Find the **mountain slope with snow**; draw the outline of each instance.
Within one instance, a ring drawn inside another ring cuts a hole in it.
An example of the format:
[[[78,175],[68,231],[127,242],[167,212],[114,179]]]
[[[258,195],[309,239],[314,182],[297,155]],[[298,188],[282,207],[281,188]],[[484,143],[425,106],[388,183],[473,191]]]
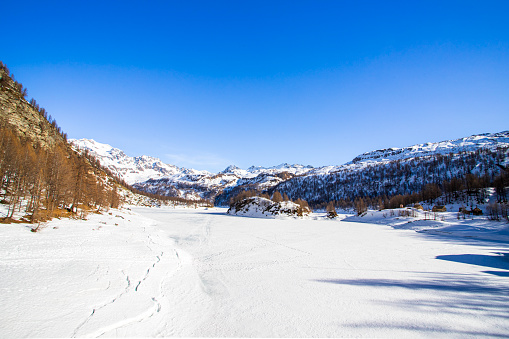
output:
[[[292,178],[278,185],[272,189],[287,194],[291,199],[299,198],[304,199],[314,206],[331,201],[348,200],[352,201],[359,197],[368,197],[372,198],[386,196],[405,195],[421,192],[427,184],[438,184],[442,190],[453,180],[459,180],[461,185],[471,190],[492,182],[502,171],[501,167],[507,166],[509,162],[509,131],[497,133],[476,135],[455,140],[417,145],[405,148],[380,150],[369,152],[355,158],[352,162],[337,167],[319,168],[305,176]]]
[[[486,133],[453,140],[415,145],[403,148],[390,148],[368,152],[358,156],[348,163],[337,166],[326,166],[315,168],[308,166],[283,164],[271,167],[252,166],[245,170],[232,165],[217,174],[179,167],[163,163],[160,159],[147,156],[129,157],[122,151],[111,146],[87,139],[71,140],[75,147],[88,151],[98,158],[101,164],[138,189],[151,193],[170,196],[176,196],[191,199],[214,199],[217,205],[227,205],[230,197],[245,189],[272,190],[276,188],[287,193],[293,198],[304,198],[313,201],[324,199],[340,199],[339,190],[348,191],[366,177],[370,179],[363,183],[364,187],[374,186],[363,193],[368,195],[377,190],[383,194],[401,194],[396,190],[387,190],[387,186],[395,187],[403,183],[409,187],[409,191],[419,189],[420,185],[413,181],[420,180],[422,185],[429,180],[410,174],[393,174],[402,169],[394,164],[401,161],[406,167],[406,172],[426,172],[435,157],[449,157],[456,162],[452,168],[443,168],[444,178],[467,173],[473,169],[477,174],[492,168],[490,173],[495,171],[496,163],[507,164],[507,152],[502,150],[509,148],[509,131],[495,133]],[[489,156],[481,156],[485,164],[477,168],[464,165],[468,155],[475,152],[491,152]],[[382,174],[371,175],[373,168],[383,168]],[[435,180],[441,177],[432,177],[431,182]],[[448,167],[450,163],[442,165]],[[394,165],[396,169],[389,169]]]
[[[494,149],[504,145],[509,147],[509,130],[497,133],[488,133],[470,136],[454,140],[450,140],[438,142],[430,142],[423,144],[419,144],[403,148],[390,148],[363,153],[352,160],[353,163],[376,161],[386,161],[397,160],[441,154],[446,155],[452,153],[471,152],[480,149]]]
[[[226,188],[241,185],[251,185],[261,189],[267,189],[291,177],[304,174],[314,169],[312,166],[282,164],[277,166],[271,167],[252,166],[246,170],[241,169],[233,165],[229,166],[223,171],[216,174],[205,171],[183,168],[163,163],[160,159],[144,155],[136,157],[130,157],[121,150],[89,139],[69,140],[77,149],[88,152],[96,157],[101,164],[129,184],[138,189],[151,193],[170,196],[176,196],[191,199],[212,198]]]
[[[97,158],[101,163],[105,167],[121,178],[129,184],[133,184],[139,182],[143,182],[150,179],[191,176],[206,176],[211,174],[206,171],[199,171],[191,169],[180,168],[176,166],[163,163],[160,159],[144,155],[136,157],[131,157],[127,155],[121,150],[113,147],[107,144],[100,143],[90,139],[71,139],[70,142],[78,149],[89,152]]]

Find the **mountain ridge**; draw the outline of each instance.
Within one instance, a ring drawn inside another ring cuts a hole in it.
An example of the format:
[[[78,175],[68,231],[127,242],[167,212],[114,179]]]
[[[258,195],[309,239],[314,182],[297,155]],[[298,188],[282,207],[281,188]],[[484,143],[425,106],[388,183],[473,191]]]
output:
[[[208,171],[182,167],[165,163],[160,159],[152,156],[144,155],[132,157],[125,154],[125,152],[108,144],[101,143],[91,139],[81,138],[83,139],[68,139],[76,148],[89,151],[100,160],[103,165],[119,175],[129,184],[139,183],[152,179],[168,179],[179,173],[186,175],[213,176],[224,174],[232,174],[241,177],[250,177],[255,176],[261,173],[272,172],[287,171],[294,174],[301,174],[314,168],[310,165],[304,166],[305,165],[283,163],[279,165],[269,167],[257,166],[252,166],[245,170],[235,165],[230,165],[223,171],[216,173],[212,173]],[[146,171],[146,173],[138,175],[133,171],[137,168],[141,171]],[[151,169],[155,170],[153,172],[149,171]]]
[[[366,152],[356,157],[346,164],[316,167],[297,164],[290,165],[286,163],[270,167],[252,166],[247,169],[241,169],[235,165],[231,165],[221,172],[215,173],[184,168],[162,162],[159,158],[144,155],[136,157],[127,156],[123,151],[106,144],[102,144],[90,139],[70,140],[74,147],[91,152],[106,167],[137,189],[155,194],[182,197],[188,199],[215,199],[220,196],[219,203],[224,204],[229,197],[245,189],[252,189],[264,191],[279,187],[286,182],[294,182],[298,178],[318,176],[323,177],[344,173],[362,171],[374,166],[378,166],[397,161],[408,161],[415,159],[473,152],[483,149],[495,151],[499,147],[509,148],[509,130],[500,132],[476,134],[466,137],[450,140],[424,143],[401,148],[396,147]],[[507,162],[505,157],[501,163]]]
[[[421,144],[416,144],[411,146],[400,148],[395,147],[367,152],[356,157],[350,162],[354,163],[362,161],[366,161],[372,159],[381,158],[385,155],[386,160],[393,160],[438,153],[443,154],[451,153],[456,153],[460,151],[470,151],[475,150],[481,147],[486,148],[496,147],[501,143],[509,144],[509,130],[500,132],[476,134],[466,137],[455,139],[436,142],[429,142]],[[406,157],[402,157],[397,155],[406,155]]]

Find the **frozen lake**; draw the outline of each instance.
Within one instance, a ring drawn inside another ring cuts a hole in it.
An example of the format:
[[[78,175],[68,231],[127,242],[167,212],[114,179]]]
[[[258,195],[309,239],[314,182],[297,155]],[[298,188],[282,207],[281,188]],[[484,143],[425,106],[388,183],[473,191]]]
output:
[[[223,209],[174,209],[134,208],[135,215],[92,216],[88,222],[59,220],[36,235],[17,225],[0,225],[0,282],[2,287],[0,337],[50,336],[55,337],[141,336],[256,337],[430,337],[501,337],[509,335],[509,265],[507,244],[417,233],[411,230],[395,230],[388,226],[323,219],[264,219],[228,216]]]

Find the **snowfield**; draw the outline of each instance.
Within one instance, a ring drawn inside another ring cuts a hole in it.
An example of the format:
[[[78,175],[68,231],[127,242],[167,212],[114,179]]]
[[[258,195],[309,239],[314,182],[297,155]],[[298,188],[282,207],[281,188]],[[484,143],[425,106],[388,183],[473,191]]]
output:
[[[496,242],[476,238],[475,224],[468,236],[440,235],[388,226],[401,219],[371,216],[367,219],[343,215],[333,220],[326,219],[322,213],[299,219],[290,217],[273,219],[227,216],[226,209],[138,208],[90,216],[87,221],[55,220],[37,233],[30,232],[27,224],[0,225],[0,312],[0,337],[152,337],[156,336],[201,337],[507,337],[509,333],[509,276],[508,243],[505,237]],[[438,221],[414,221],[432,226]],[[503,234],[503,223],[491,222],[501,226],[497,228]]]

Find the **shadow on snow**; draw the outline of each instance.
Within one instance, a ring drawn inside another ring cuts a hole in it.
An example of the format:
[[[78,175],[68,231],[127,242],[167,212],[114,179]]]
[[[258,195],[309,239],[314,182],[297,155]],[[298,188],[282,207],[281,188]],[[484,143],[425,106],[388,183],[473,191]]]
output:
[[[436,259],[467,264],[500,269],[507,270],[509,271],[509,253],[494,253],[497,255],[487,255],[471,254],[449,255],[440,255],[436,257]],[[508,276],[509,272],[492,271],[485,271],[483,272],[500,276]]]
[[[372,287],[378,288],[388,291],[380,294],[379,300],[371,300],[372,303],[404,310],[406,315],[415,320],[408,322],[407,318],[393,318],[389,321],[341,324],[348,327],[406,330],[422,332],[463,335],[481,337],[509,337],[509,322],[506,322],[507,326],[495,326],[491,328],[481,330],[452,327],[435,320],[421,319],[422,314],[444,315],[449,314],[455,316],[476,318],[481,314],[486,317],[503,321],[509,320],[508,306],[509,302],[509,286],[501,281],[491,281],[481,276],[473,276],[469,274],[425,274],[424,279],[412,280],[382,279],[316,279],[315,282],[347,286]],[[486,258],[480,258],[473,256],[457,256],[458,262],[467,261],[486,263]],[[399,293],[397,289],[415,292],[406,297]],[[396,297],[391,297],[391,289]],[[503,265],[493,264],[498,268]]]

